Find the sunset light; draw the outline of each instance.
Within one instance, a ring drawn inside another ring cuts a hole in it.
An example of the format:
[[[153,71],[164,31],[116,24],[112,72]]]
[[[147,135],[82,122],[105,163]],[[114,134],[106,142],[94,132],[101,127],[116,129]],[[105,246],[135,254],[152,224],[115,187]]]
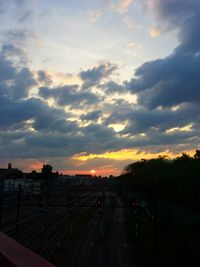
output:
[[[123,171],[123,167],[132,161],[165,155],[175,157],[183,152],[195,151],[199,145],[199,137],[198,116],[199,112],[197,103],[199,91],[198,58],[198,50],[193,49],[193,44],[189,32],[193,25],[197,25],[193,11],[193,0],[189,3],[191,17],[184,16],[180,9],[180,23],[176,23],[179,17],[170,12],[172,5],[178,9],[176,1],[168,1],[146,0],[142,1],[136,0],[82,1],[78,0],[72,1],[22,1],[10,0],[0,2],[1,25],[0,37],[0,87],[0,102],[2,118],[0,136],[1,164],[5,167],[11,161],[24,170],[39,169],[43,162],[50,162],[56,170],[66,173],[83,173],[89,170],[98,170],[98,174],[102,173],[110,175],[112,171],[119,174]],[[184,19],[189,20],[186,33],[181,23]],[[195,34],[192,28],[190,32]],[[186,51],[187,58],[183,52]]]
[[[200,83],[200,0],[13,0],[0,0],[0,206],[0,266],[41,267],[170,267],[190,267],[200,265]]]

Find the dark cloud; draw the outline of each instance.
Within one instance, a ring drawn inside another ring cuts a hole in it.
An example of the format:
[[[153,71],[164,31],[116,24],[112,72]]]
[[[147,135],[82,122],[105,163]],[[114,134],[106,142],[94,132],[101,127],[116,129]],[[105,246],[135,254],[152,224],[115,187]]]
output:
[[[115,93],[123,94],[127,92],[127,90],[128,90],[124,84],[119,84],[111,80],[112,81],[105,82],[107,83],[99,84],[98,87],[99,88],[103,89],[103,93],[104,92],[107,94],[111,95]]]
[[[137,93],[138,99],[138,103],[150,109],[160,107],[169,107],[183,103],[195,103],[199,104],[200,98],[199,90],[200,82],[200,53],[199,55],[200,47],[200,38],[198,33],[200,25],[199,14],[200,16],[200,1],[174,1],[168,0],[164,1],[158,0],[153,1],[155,10],[158,18],[173,28],[179,28],[179,39],[180,43],[178,47],[174,50],[172,54],[165,58],[147,62],[138,68],[135,72],[135,77],[127,85],[133,93]]]
[[[29,92],[32,87],[37,85],[37,81],[35,80],[31,71],[27,67],[15,66],[8,57],[12,56],[15,51],[12,47],[3,47],[3,48],[0,54],[0,114],[0,129],[8,130],[13,129],[17,127],[21,130],[26,125],[27,121],[32,121],[31,127],[32,127],[37,131],[53,131],[68,132],[72,129],[76,129],[76,123],[71,122],[67,122],[67,114],[64,110],[48,106],[44,101],[38,98],[29,98]],[[40,78],[44,77],[44,73],[40,73]]]
[[[28,61],[27,57],[25,53],[22,49],[18,47],[13,45],[14,44],[7,43],[9,44],[5,44],[1,47],[0,54],[1,58],[2,56],[2,61],[7,61],[7,64],[9,64],[13,66],[14,70],[21,69],[22,67],[26,67],[28,63]]]
[[[166,1],[156,0],[157,4],[155,6],[155,10],[157,14],[159,19],[163,21],[164,20],[173,28],[179,28],[179,33],[178,37],[181,44],[178,48],[179,49],[184,47],[186,51],[194,52],[199,49],[199,42],[200,38],[199,37],[198,32],[200,21],[199,22],[200,8],[200,3],[198,0],[188,1],[180,0],[172,1],[168,0]]]
[[[7,137],[4,131],[4,135],[0,131],[0,137],[3,141],[0,147],[0,154],[4,157],[10,157],[14,158],[19,157],[24,158],[61,157],[65,156],[67,157],[84,152],[87,154],[92,153],[99,154],[108,151],[115,151],[126,147],[127,140],[122,138],[117,137],[115,132],[111,129],[103,127],[99,125],[91,125],[84,128],[78,128],[69,131],[65,133],[57,132],[51,130],[47,131],[40,130],[36,132],[32,132],[24,131],[17,135],[13,133]],[[5,150],[5,153],[2,152]]]
[[[96,67],[91,68],[93,69],[89,69],[86,71],[81,71],[79,75],[80,77],[83,81],[82,89],[87,89],[93,86],[98,85],[99,85],[102,79],[107,78],[117,69],[117,65],[113,64],[108,62],[109,63],[101,64]]]
[[[59,105],[63,106],[67,105],[72,106],[76,105],[77,109],[80,105],[80,107],[84,105],[92,105],[99,102],[100,101],[100,97],[98,95],[91,92],[85,91],[80,91],[78,85],[64,85],[66,86],[57,87],[53,88],[43,87],[40,88],[39,93],[40,96],[46,99],[50,98],[54,98],[55,100]]]
[[[83,120],[90,121],[94,121],[98,120],[101,116],[102,112],[99,110],[95,111],[93,111],[81,116],[80,118]]]
[[[85,71],[80,72],[79,76],[83,82],[82,86],[76,85],[66,85],[53,86],[51,79],[45,71],[41,70],[34,76],[31,70],[26,66],[20,65],[16,58],[21,52],[14,47],[8,45],[3,47],[0,54],[0,157],[15,158],[41,158],[70,157],[76,154],[82,153],[86,155],[92,153],[99,154],[110,151],[134,148],[139,151],[160,152],[167,149],[176,149],[181,151],[185,148],[189,149],[198,147],[200,128],[200,110],[199,106],[200,98],[199,90],[200,84],[200,45],[198,32],[199,28],[199,5],[197,1],[169,1],[154,0],[154,8],[158,21],[165,30],[178,30],[179,44],[172,54],[165,58],[146,62],[136,70],[134,77],[131,81],[119,84],[109,79],[116,69],[116,65],[109,63],[101,64]],[[121,98],[110,103],[104,103],[102,98],[92,90],[94,86],[102,90],[102,95],[117,93],[126,93],[127,89],[137,95],[137,104],[131,104]],[[75,109],[83,108],[90,111],[78,118],[88,123],[84,128],[79,122],[72,121],[70,115],[64,111],[65,105]],[[16,31],[7,32],[7,36],[14,42],[26,41],[31,33]],[[117,123],[126,124],[125,128],[117,134],[109,125]],[[29,93],[32,88],[41,85],[37,96],[31,98]],[[29,15],[23,12],[18,16],[22,21],[28,19]],[[57,107],[49,106],[47,100],[54,98]],[[103,125],[95,123],[101,116],[104,120]],[[98,164],[97,159],[87,163],[92,167],[93,163]],[[103,159],[99,161],[99,165],[106,163]],[[184,129],[188,125],[188,129]]]
[[[137,107],[127,102],[126,100],[122,99],[116,99],[113,104],[108,105],[108,104],[104,107],[109,114],[104,120],[104,125],[108,126],[109,124],[122,123],[127,122],[125,121],[129,120],[135,109],[137,109]]]
[[[22,50],[10,44],[6,44],[2,46],[1,51],[1,55],[2,55],[7,58],[7,57],[11,57],[11,58],[16,56],[20,57],[25,55],[24,54]]]
[[[17,65],[11,61],[12,58],[15,62],[16,56],[15,58],[16,53],[20,52],[20,50],[14,48],[13,46],[7,45],[8,46],[4,46],[0,52],[0,81],[1,95],[5,97],[6,96],[9,98],[18,99],[27,97],[31,88],[37,84],[36,80],[34,78],[32,73],[27,67],[23,67],[18,64]]]
[[[191,149],[198,145],[198,141],[200,120],[199,112],[200,96],[200,38],[198,33],[200,24],[199,16],[200,14],[200,1],[173,1],[169,0],[163,1],[159,0],[151,1],[158,20],[165,30],[178,30],[179,44],[170,55],[164,58],[151,61],[145,63],[136,69],[134,78],[129,82],[125,82],[126,87],[133,93],[137,95],[137,105],[125,109],[125,111],[118,112],[117,105],[105,122],[106,125],[113,123],[127,122],[126,127],[119,133],[127,135],[132,139],[131,141],[135,147],[151,148],[160,152],[167,147],[173,150],[172,145],[176,145],[177,149],[186,147]],[[190,128],[184,130],[184,127],[190,125]]]
[[[38,73],[38,80],[42,83],[47,86],[51,84],[52,82],[51,76],[44,71],[45,70],[39,70]]]
[[[134,134],[148,132],[149,129],[155,128],[159,129],[160,132],[164,132],[172,128],[178,127],[181,128],[185,126],[190,124],[194,124],[194,122],[200,122],[200,116],[196,115],[195,117],[195,114],[199,113],[200,109],[198,108],[188,106],[188,107],[183,106],[183,107],[175,111],[169,110],[170,109],[158,110],[152,110],[150,111],[146,109],[141,109],[133,110],[127,114],[127,117],[129,121],[127,126],[126,127],[123,131],[123,133],[128,134]]]
[[[91,137],[91,141],[93,138],[97,143],[97,141],[101,143],[102,142],[110,142],[110,138],[111,140],[115,135],[115,133],[113,129],[106,127],[104,127],[98,124],[94,123],[91,124],[83,128],[83,132],[86,136]]]
[[[4,48],[0,55],[1,57],[0,70],[1,77],[0,84],[0,154],[5,158],[27,158],[72,156],[72,155],[83,152],[90,153],[101,153],[107,151],[122,149],[126,144],[127,140],[118,136],[113,129],[97,124],[92,123],[83,128],[76,122],[69,120],[68,115],[62,106],[67,105],[79,108],[82,106],[92,105],[99,102],[100,97],[88,91],[81,91],[78,85],[66,85],[58,87],[41,87],[38,94],[45,99],[30,97],[29,92],[33,86],[38,86],[38,82],[48,82],[48,78],[45,72],[41,71],[38,72],[38,81],[33,76],[32,72],[26,67],[22,67],[16,63],[13,63],[16,50],[12,47]],[[96,120],[101,114],[100,110],[86,114],[83,120]],[[45,100],[51,97],[55,99],[60,108],[50,107]]]
[[[48,132],[40,131],[35,132],[23,135],[23,142],[15,142],[14,144],[10,145],[5,155],[3,156],[7,156],[11,151],[9,151],[13,148],[15,149],[12,154],[14,158],[18,155],[21,157],[28,157],[32,158],[43,157],[54,157],[71,156],[83,152],[87,154],[92,153],[99,154],[108,151],[115,151],[129,146],[126,139],[117,137],[116,133],[112,129],[104,127],[100,125],[94,124],[89,125],[89,126],[82,128],[79,127],[64,134],[60,132],[55,133],[50,130]],[[21,141],[21,135],[20,138]]]
[[[36,80],[35,80],[31,71],[27,68],[23,68],[18,72],[15,80],[13,85],[10,88],[10,89],[13,93],[12,97],[16,99],[19,98],[23,98],[28,97],[30,89],[37,84]]]
[[[186,1],[184,0],[164,0],[166,1],[158,0],[144,0],[151,3],[150,4],[156,14],[157,19],[161,21],[159,22],[170,24],[174,26],[172,27],[180,27],[180,22],[182,23],[189,18],[194,15],[194,12],[198,12],[199,2],[199,0]]]
[[[160,22],[161,26],[166,28],[167,30],[171,30],[178,29],[179,31],[178,37],[181,44],[177,47],[176,52],[186,53],[199,51],[200,45],[200,38],[198,33],[199,31],[200,22],[199,18],[200,14],[200,4],[199,0],[186,1],[182,0],[164,0],[166,1],[158,0],[152,0],[151,4],[158,20]]]
[[[32,127],[36,130],[40,130],[50,131],[48,130],[57,131],[62,131],[63,127],[68,125],[66,119],[67,114],[62,110],[51,107],[51,108],[44,102],[37,98],[31,98],[24,100],[17,100],[9,99],[6,97],[0,97],[0,111],[2,115],[0,117],[0,129],[10,129],[14,124],[18,124],[21,122],[27,123],[25,122],[29,120],[33,120]],[[71,127],[74,124],[70,122]]]
[[[169,107],[183,103],[192,102],[199,103],[200,99],[199,89],[200,83],[200,55],[186,55],[174,54],[164,59],[157,60],[143,64],[141,67],[136,70],[135,74],[137,78],[132,79],[128,86],[132,92],[138,94],[138,103],[151,108],[156,108],[160,106],[165,107]]]
[[[16,69],[14,68],[12,63],[8,60],[1,54],[0,55],[0,76],[1,78],[0,83],[7,81],[5,80],[13,79],[16,75]]]

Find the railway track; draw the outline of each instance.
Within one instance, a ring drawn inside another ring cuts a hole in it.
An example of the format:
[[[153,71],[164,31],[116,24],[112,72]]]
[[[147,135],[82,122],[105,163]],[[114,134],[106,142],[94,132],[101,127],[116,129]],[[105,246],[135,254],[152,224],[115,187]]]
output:
[[[16,210],[14,210],[10,216],[7,216],[7,218],[4,218],[2,224],[2,231],[6,232],[7,231],[8,231],[10,227],[11,229],[14,223],[15,225],[16,219]],[[33,216],[34,218],[33,213],[34,215],[39,213],[39,209],[37,208],[32,208],[30,212],[30,208],[27,210],[26,211],[27,207],[26,206],[24,211],[23,209],[20,213],[20,221],[22,222],[26,220],[30,215],[31,219]]]
[[[19,232],[25,230],[23,229],[30,228],[32,224],[37,224],[37,220],[38,222],[40,221],[42,216],[42,213],[41,208],[40,210],[38,206],[37,208],[31,207],[31,212],[29,206],[29,210],[26,212],[21,211],[20,213],[18,229]],[[10,236],[14,236],[16,232],[16,214],[11,216],[6,220],[4,220],[2,227],[2,231],[8,235]],[[44,207],[43,210],[48,210],[48,213],[50,213],[49,210],[51,210],[50,208],[46,207]],[[86,196],[87,198],[87,195]],[[15,212],[16,213],[16,210]]]
[[[41,236],[42,232],[47,231],[53,225],[62,219],[65,215],[66,209],[62,209],[60,210],[55,212],[55,213],[47,215],[44,218],[41,214],[40,217],[35,222],[33,226],[30,226],[30,229],[26,224],[26,227],[21,234],[20,238],[18,238],[18,240],[20,243],[24,243],[25,245],[30,244],[32,243],[34,239],[38,237],[39,234],[41,238]]]
[[[63,239],[68,238],[69,238],[71,230],[71,225],[76,223],[84,214],[89,208],[88,207],[86,208],[78,208],[77,212],[73,214],[74,215],[67,218],[66,217],[58,228],[57,226],[57,229],[48,241],[43,247],[38,254],[39,254],[48,260],[50,260],[54,255],[56,251],[56,250],[61,243]],[[89,194],[88,193],[85,199],[82,204],[84,205],[84,202],[88,202],[86,201],[91,198],[93,202],[94,198],[93,195]]]
[[[66,239],[68,234],[69,237],[71,229],[71,225],[74,223],[86,212],[87,208],[86,208],[80,212],[81,213],[76,214],[72,217],[66,218],[63,220],[61,225],[57,229],[45,245],[40,251],[38,254],[45,258],[45,259],[50,260],[53,256],[57,248],[65,237]]]
[[[127,267],[131,266],[129,264],[127,252],[127,245],[125,232],[124,219],[123,208],[116,208],[115,213],[113,231],[113,237],[111,245],[111,261],[110,263],[112,267]],[[120,199],[117,199],[118,205],[122,207],[121,203],[122,204]]]
[[[74,198],[73,209],[73,214],[70,212],[71,208],[59,208],[59,210],[54,208],[48,208],[44,214],[38,209],[34,216],[30,217],[27,215],[27,220],[25,214],[23,220],[20,224],[18,229],[19,235],[15,235],[16,226],[8,230],[8,234],[15,237],[19,242],[24,244],[37,253],[48,260],[51,260],[63,239],[70,237],[70,225],[79,220],[86,210],[91,208],[84,208],[87,204],[93,202],[93,207],[95,202],[96,193],[82,195],[81,202],[78,196]],[[70,265],[72,267],[87,267],[92,265],[92,260],[95,259],[95,249],[100,247],[96,237],[101,235],[101,226],[103,218],[99,208],[90,220],[89,223],[84,231],[78,244],[76,247],[76,251]],[[130,264],[128,260],[126,236],[124,221],[124,211],[121,200],[117,196],[113,194],[113,199],[115,199],[116,205],[119,208],[116,208],[114,218],[114,225],[110,226],[113,230],[112,240],[109,244],[111,253],[110,254],[110,267],[130,267]],[[109,214],[113,219],[113,212]]]
[[[84,211],[79,206],[86,204],[89,199],[94,200],[94,195],[90,193],[85,194],[85,192],[82,196],[81,203],[77,196],[77,203],[73,203],[76,207],[74,211],[73,218],[69,208],[59,208],[59,210],[52,208],[47,208],[48,212],[44,214],[41,213],[41,210],[39,210],[39,214],[30,218],[28,218],[19,224],[18,233],[17,235],[16,231],[16,224],[13,225],[5,232],[9,235],[32,250],[41,255],[47,259],[50,259],[54,253],[59,243],[66,235],[69,231],[69,225],[73,222],[80,217],[80,216]]]
[[[82,267],[86,267],[88,263],[89,254],[89,250],[91,246],[92,242],[90,242],[90,239],[93,232],[97,224],[99,218],[98,214],[95,214],[90,222],[87,227],[77,249],[77,251],[73,260],[71,267],[78,267],[78,266]],[[87,246],[88,242],[91,245]]]

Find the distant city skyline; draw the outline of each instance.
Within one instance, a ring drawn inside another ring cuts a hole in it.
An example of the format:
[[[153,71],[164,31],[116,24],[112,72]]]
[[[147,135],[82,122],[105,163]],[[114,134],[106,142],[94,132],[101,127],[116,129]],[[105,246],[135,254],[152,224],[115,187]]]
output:
[[[0,80],[0,167],[7,167],[8,162],[12,162],[14,166],[25,171],[40,170],[43,164],[49,163],[58,171],[66,174],[87,173],[95,169],[96,175],[119,175],[125,165],[137,160],[165,155],[173,158],[183,152],[194,154],[195,149],[199,149],[200,123],[200,94],[199,90],[200,82],[200,39],[199,35],[200,17],[200,2],[196,0],[189,1],[181,0],[112,0],[88,1],[16,0],[0,1]]]

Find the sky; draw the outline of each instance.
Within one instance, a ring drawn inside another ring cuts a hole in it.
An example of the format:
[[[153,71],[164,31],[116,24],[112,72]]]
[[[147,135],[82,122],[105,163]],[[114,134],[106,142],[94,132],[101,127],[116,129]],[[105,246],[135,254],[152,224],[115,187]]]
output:
[[[51,164],[53,169],[66,174],[85,173],[95,170],[97,175],[119,175],[125,166],[137,160],[165,155],[175,157],[182,152],[193,153],[195,149],[199,149],[200,117],[200,0],[72,0],[6,0],[0,0],[0,163],[0,167],[6,167],[8,162],[25,171],[40,170],[43,164]]]

